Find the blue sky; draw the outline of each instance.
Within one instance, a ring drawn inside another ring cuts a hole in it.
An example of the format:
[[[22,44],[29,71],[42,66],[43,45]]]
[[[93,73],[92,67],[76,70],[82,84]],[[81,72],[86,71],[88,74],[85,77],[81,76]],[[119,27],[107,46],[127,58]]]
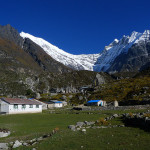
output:
[[[105,48],[103,47],[110,43],[116,38],[120,39],[124,35],[130,35],[132,31],[142,32],[146,29],[150,29],[150,0],[7,0],[1,1],[0,10],[0,24],[3,25],[10,24],[14,27],[20,32],[23,31],[39,37],[43,38],[53,44],[66,51],[70,53],[77,54],[86,53],[84,54],[93,53],[98,53]]]

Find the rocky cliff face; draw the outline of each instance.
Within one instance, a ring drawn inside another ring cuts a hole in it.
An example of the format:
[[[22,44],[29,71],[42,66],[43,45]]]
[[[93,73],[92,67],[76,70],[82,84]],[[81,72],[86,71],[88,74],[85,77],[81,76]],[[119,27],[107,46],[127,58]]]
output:
[[[23,47],[22,47],[26,53],[30,54],[30,55],[33,59],[39,66],[39,67],[43,69],[42,70],[51,72],[56,73],[70,72],[72,70],[68,68],[62,64],[53,59],[51,56],[47,55],[47,54],[42,48],[32,41],[30,39],[26,38],[23,43]]]
[[[1,41],[0,46],[1,50],[0,48],[1,57],[7,56],[9,57],[5,57],[5,62],[7,58],[14,60],[17,64],[9,63],[11,65],[8,67],[12,67],[11,66],[15,68],[15,64],[17,69],[19,67],[20,67],[24,69],[26,68],[30,69],[29,68],[33,71],[35,71],[39,72],[40,70],[43,71],[55,72],[56,73],[69,72],[71,69],[68,68],[62,64],[58,62],[48,55],[47,54],[42,48],[29,39],[23,39],[18,32],[18,31],[9,25],[5,25],[7,26],[0,26],[0,39]]]
[[[5,39],[12,42],[16,44],[17,46],[22,47],[23,41],[23,39],[20,35],[17,30],[12,27],[12,26],[8,24],[9,25],[3,26],[0,25],[0,37],[3,39]]]
[[[106,71],[111,72],[136,72],[142,70],[142,68],[146,68],[147,65],[147,68],[150,61],[150,41],[141,41],[141,42],[134,44],[130,49],[129,47],[128,53],[123,53],[116,58],[109,69]]]

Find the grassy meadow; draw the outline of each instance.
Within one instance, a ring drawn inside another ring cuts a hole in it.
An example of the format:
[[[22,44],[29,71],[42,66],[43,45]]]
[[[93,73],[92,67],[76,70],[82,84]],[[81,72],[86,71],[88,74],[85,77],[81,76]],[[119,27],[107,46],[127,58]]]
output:
[[[29,114],[7,115],[0,115],[0,128],[6,128],[11,131],[11,135],[8,137],[0,139],[0,142],[8,142],[18,140],[27,140],[32,139],[36,137],[40,137],[42,135],[46,133],[50,133],[55,127],[59,128],[59,131],[51,137],[45,139],[41,142],[33,146],[26,147],[22,146],[16,149],[21,150],[32,150],[33,147],[39,150],[81,150],[79,149],[88,150],[129,150],[149,150],[150,144],[150,133],[145,131],[138,128],[128,127],[122,127],[98,129],[87,129],[87,133],[85,134],[80,131],[72,131],[68,129],[68,125],[75,124],[79,121],[95,121],[101,118],[104,118],[111,115],[115,113],[135,112],[139,111],[138,110],[118,111],[100,111],[90,112],[82,112],[66,110],[64,111],[56,110],[55,113],[50,113],[50,111],[45,111],[40,114]],[[119,117],[110,121],[111,124],[123,124],[122,120]],[[140,110],[141,112],[146,110]]]

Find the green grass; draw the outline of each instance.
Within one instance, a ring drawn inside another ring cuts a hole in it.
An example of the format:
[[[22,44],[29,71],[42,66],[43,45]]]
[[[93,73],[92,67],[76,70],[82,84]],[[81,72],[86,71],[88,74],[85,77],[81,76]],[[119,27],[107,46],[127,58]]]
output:
[[[75,132],[67,131],[61,132],[54,136],[53,138],[49,139],[38,145],[38,148],[42,150],[48,149],[61,150],[59,149],[70,150],[68,149],[76,150],[80,149],[89,150],[108,150],[106,149],[115,150],[119,149],[117,150],[129,149],[133,150],[134,149],[145,150],[149,150],[150,143],[150,135],[141,130],[134,128],[114,128],[110,129],[89,129],[86,134],[84,134],[80,132]],[[80,147],[83,146],[83,148]]]
[[[19,147],[18,150],[30,150],[34,147],[40,150],[50,150],[48,149],[57,150],[76,150],[80,149],[89,150],[108,150],[106,149],[115,150],[149,150],[150,144],[150,134],[138,128],[124,127],[111,128],[103,129],[87,129],[86,135],[79,131],[74,132],[68,129],[68,125],[75,124],[79,121],[95,121],[103,117],[103,118],[109,115],[116,113],[132,112],[136,112],[138,110],[114,111],[97,111],[89,115],[88,112],[80,112],[80,114],[75,114],[78,112],[74,111],[72,112],[69,110],[62,111],[56,110],[56,114],[51,114],[47,111],[41,114],[28,114],[12,115],[8,115],[0,116],[0,128],[6,128],[10,129],[12,133],[9,137],[0,139],[0,142],[4,142],[15,141],[16,139],[23,140],[31,139],[42,135],[45,133],[50,133],[53,129],[57,127],[60,129],[59,132],[39,143],[33,146],[27,147]],[[117,118],[109,122],[112,124],[123,124],[121,119]],[[146,110],[140,110],[141,112]]]
[[[68,125],[73,124],[74,124],[78,121],[91,120],[96,120],[101,115],[96,115],[80,114],[82,115],[74,114],[49,114],[43,113],[41,114],[24,114],[12,115],[0,116],[0,127],[2,128],[6,128],[10,129],[12,133],[10,137],[8,139],[7,137],[7,141],[14,139],[17,139],[19,136],[19,139],[22,139],[31,138],[42,134],[51,132],[54,128],[58,127],[61,129],[67,129]],[[6,139],[1,139],[0,139],[1,141]]]

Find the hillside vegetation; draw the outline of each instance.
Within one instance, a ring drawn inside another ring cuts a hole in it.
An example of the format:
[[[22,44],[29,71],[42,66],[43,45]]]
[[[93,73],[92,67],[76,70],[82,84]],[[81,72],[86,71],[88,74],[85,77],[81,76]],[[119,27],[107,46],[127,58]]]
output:
[[[150,77],[147,76],[143,77],[133,78],[117,80],[106,84],[102,86],[98,87],[97,91],[91,94],[90,99],[102,99],[106,101],[113,101],[118,100],[116,101],[133,100],[141,100],[145,99],[150,98]]]

